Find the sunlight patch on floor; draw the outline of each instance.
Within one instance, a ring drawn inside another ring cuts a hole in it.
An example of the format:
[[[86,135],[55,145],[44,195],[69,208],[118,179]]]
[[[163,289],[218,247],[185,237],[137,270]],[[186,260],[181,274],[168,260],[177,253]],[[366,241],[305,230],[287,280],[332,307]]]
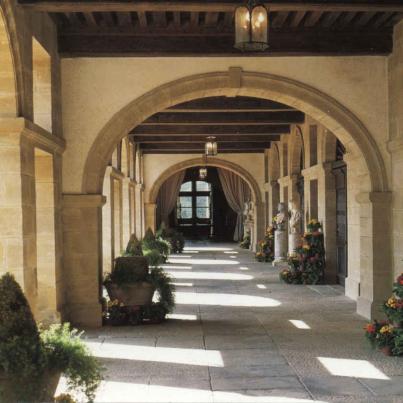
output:
[[[237,294],[215,293],[198,293],[176,292],[176,304],[203,305],[232,306],[245,307],[278,307],[282,303],[274,299],[263,297]]]
[[[91,341],[87,342],[86,344],[96,357],[103,358],[141,361],[150,362],[179,364],[201,366],[224,367],[223,360],[220,351],[216,350],[193,349],[179,348],[157,347],[141,346],[133,344],[125,344],[113,343],[112,339],[111,341],[103,343],[101,349],[97,344],[95,347]],[[135,343],[135,338],[132,342]]]
[[[257,288],[262,289],[267,289],[267,287],[265,285],[261,284],[257,284]]]
[[[193,283],[177,282],[173,282],[171,283],[175,286],[182,287],[193,287],[194,285]]]
[[[224,251],[224,254],[237,254],[240,252],[234,251]]]
[[[187,252],[191,250],[198,251],[208,252],[213,251],[211,252],[218,251],[231,251],[235,250],[233,248],[225,247],[217,247],[208,246],[204,247],[185,247],[184,250],[185,251]]]
[[[241,266],[239,269],[244,271],[249,270],[249,268],[245,266]]]
[[[183,263],[187,264],[204,265],[234,265],[239,264],[239,262],[234,260],[218,259],[200,259],[202,258],[190,259],[186,258],[182,259],[172,258],[174,259],[168,259],[167,263]]]
[[[370,379],[389,380],[390,378],[368,361],[365,360],[347,359],[324,357],[317,357],[321,364],[333,375],[347,377],[361,378]]]
[[[169,274],[175,279],[196,279],[219,280],[252,280],[254,276],[244,274],[232,273],[210,272],[180,272],[172,271],[168,270]]]
[[[305,322],[301,320],[290,320],[288,321],[296,327],[296,328],[301,329],[311,329],[311,327]]]
[[[167,314],[166,317],[167,319],[186,320],[191,320],[195,321],[198,320],[198,316],[194,314],[179,314],[173,313],[171,314]]]
[[[171,265],[161,265],[162,268],[167,269],[176,269],[187,270],[191,270],[192,268],[192,266],[187,266]]]

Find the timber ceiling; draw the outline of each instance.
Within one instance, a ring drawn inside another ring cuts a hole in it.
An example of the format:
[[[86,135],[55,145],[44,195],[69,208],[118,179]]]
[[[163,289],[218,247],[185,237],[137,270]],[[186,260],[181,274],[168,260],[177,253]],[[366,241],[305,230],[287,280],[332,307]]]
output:
[[[248,97],[209,97],[180,104],[155,114],[131,131],[129,135],[132,141],[139,145],[145,154],[156,153],[160,154],[169,153],[191,153],[202,154],[208,136],[215,136],[218,144],[219,153],[261,153],[271,145],[271,141],[276,141],[280,139],[280,135],[289,133],[291,124],[303,123],[305,117],[303,113],[288,106],[272,101]]]
[[[297,0],[289,1],[274,0],[265,3],[270,12],[269,47],[268,51],[257,53],[243,53],[233,48],[234,36],[234,10],[237,5],[243,4],[247,1],[194,1],[190,1],[82,0],[71,1],[55,0],[19,0],[19,4],[27,9],[49,13],[57,24],[59,39],[59,49],[62,56],[107,56],[115,55],[160,56],[185,55],[189,56],[216,55],[268,56],[273,55],[334,55],[387,54],[391,52],[393,43],[392,38],[393,27],[403,16],[403,0],[388,1],[362,0],[351,1],[329,0],[317,0],[313,2]]]

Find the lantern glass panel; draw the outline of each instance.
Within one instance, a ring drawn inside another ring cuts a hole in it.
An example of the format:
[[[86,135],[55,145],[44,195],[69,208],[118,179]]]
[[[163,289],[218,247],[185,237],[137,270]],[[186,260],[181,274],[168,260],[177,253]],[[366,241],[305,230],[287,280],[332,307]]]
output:
[[[250,40],[250,12],[248,8],[244,6],[236,7],[235,14],[235,47],[242,49],[244,43],[248,43]]]
[[[267,48],[268,18],[268,14],[266,8],[263,6],[255,6],[252,11],[252,39],[251,37],[252,42],[256,42],[261,43]]]

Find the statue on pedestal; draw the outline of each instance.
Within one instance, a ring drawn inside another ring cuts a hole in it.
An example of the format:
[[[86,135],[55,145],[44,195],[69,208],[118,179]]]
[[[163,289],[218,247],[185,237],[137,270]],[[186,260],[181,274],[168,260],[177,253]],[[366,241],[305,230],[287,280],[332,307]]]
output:
[[[273,265],[280,264],[287,261],[288,241],[287,221],[288,215],[285,203],[279,203],[278,208],[278,213],[275,217],[275,250],[275,260],[273,261]]]
[[[288,251],[289,255],[295,254],[297,248],[300,242],[300,229],[301,213],[295,200],[291,200],[289,203],[289,229],[288,246],[289,244]]]

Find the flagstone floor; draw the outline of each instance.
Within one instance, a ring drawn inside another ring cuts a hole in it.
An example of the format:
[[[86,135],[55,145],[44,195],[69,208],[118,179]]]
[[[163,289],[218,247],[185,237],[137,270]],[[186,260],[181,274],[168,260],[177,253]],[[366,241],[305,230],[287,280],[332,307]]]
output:
[[[188,245],[183,255],[173,255],[165,266],[176,282],[177,308],[165,324],[133,327],[105,327],[100,330],[88,332],[86,342],[107,368],[106,377],[97,395],[96,402],[305,402],[309,401],[338,402],[403,402],[403,358],[385,357],[382,353],[371,350],[363,335],[364,319],[355,314],[355,304],[343,295],[341,286],[304,286],[286,285],[279,282],[277,269],[268,264],[254,262],[252,253],[230,244],[193,243]]]

